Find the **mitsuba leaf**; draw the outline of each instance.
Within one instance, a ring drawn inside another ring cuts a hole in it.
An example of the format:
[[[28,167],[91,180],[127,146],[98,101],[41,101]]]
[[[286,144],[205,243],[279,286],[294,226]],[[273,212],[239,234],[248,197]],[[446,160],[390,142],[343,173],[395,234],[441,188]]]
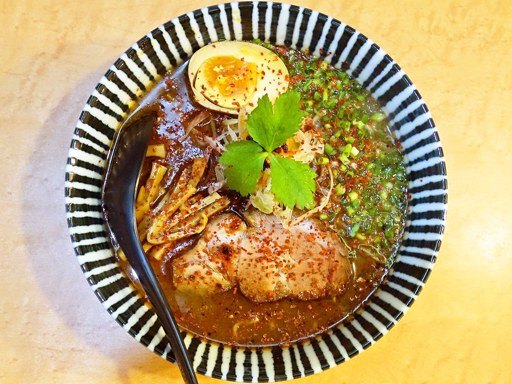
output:
[[[316,173],[306,164],[291,158],[284,158],[272,151],[281,146],[300,129],[304,114],[300,109],[300,93],[289,91],[279,95],[273,107],[268,95],[264,95],[258,102],[257,106],[248,117],[247,128],[252,140],[244,140],[231,143],[226,146],[226,150],[221,156],[219,160],[221,164],[228,165],[224,171],[228,187],[237,191],[244,196],[254,193],[266,159],[270,158],[270,170],[272,183],[271,190],[278,202],[291,209],[296,206],[300,209],[313,207],[314,203],[315,179]]]
[[[268,95],[264,95],[258,102],[257,106],[248,117],[247,124],[247,129],[253,140],[260,144],[266,151],[271,152],[282,145],[300,129],[304,114],[300,108],[300,93],[293,91],[287,91],[276,99],[273,108]]]
[[[269,154],[263,151],[262,146],[251,140],[235,141],[227,145],[226,150],[219,159],[220,163],[229,166],[223,171],[227,179],[227,184],[229,188],[238,191],[242,196],[246,196],[251,193],[255,192],[257,182],[260,177],[265,159]]]
[[[274,122],[278,133],[278,139],[283,142],[277,144],[274,149],[284,144],[287,139],[292,137],[296,132],[300,130],[302,122],[306,114],[301,110],[300,103],[300,94],[294,91],[290,91],[280,95],[275,101],[274,106]]]
[[[270,152],[274,149],[271,146],[274,140],[273,115],[273,108],[267,93],[263,97],[258,100],[257,106],[249,115],[247,119],[247,129],[253,140],[261,145],[266,150]]]
[[[290,158],[284,158],[272,153],[269,155],[270,161],[271,176],[272,182],[271,191],[275,196],[277,201],[289,208],[296,206],[300,209],[306,208],[311,209],[314,204],[315,179],[316,175],[315,171],[309,167],[309,165]]]

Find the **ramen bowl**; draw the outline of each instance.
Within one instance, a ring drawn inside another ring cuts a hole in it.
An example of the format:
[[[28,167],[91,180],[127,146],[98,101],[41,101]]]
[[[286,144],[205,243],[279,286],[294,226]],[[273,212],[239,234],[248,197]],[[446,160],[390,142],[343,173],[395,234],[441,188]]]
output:
[[[447,196],[446,172],[442,148],[436,128],[428,109],[411,80],[391,57],[370,39],[341,21],[309,9],[287,4],[264,2],[243,2],[222,4],[196,10],[172,19],[144,36],[120,56],[100,80],[83,109],[73,135],[66,168],[66,206],[69,231],[78,261],[93,290],[111,316],[139,342],[164,359],[174,362],[175,358],[153,310],[147,305],[120,266],[110,239],[102,212],[101,189],[105,174],[107,156],[115,134],[125,119],[155,82],[167,72],[189,59],[193,53],[209,43],[226,40],[261,41],[308,51],[343,69],[354,79],[368,89],[379,102],[389,121],[389,128],[400,145],[404,156],[408,187],[408,204],[402,241],[394,262],[385,278],[363,306],[345,320],[316,336],[300,342],[261,348],[231,346],[202,339],[183,330],[183,336],[195,369],[200,374],[229,381],[248,382],[266,382],[289,380],[317,373],[340,364],[358,354],[376,342],[396,324],[414,302],[424,285],[434,265],[444,232]]]

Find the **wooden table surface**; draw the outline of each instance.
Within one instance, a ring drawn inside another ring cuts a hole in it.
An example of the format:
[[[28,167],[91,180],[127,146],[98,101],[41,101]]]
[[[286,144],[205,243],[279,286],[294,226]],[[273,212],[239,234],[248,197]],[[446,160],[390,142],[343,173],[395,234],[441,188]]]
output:
[[[510,125],[512,106],[512,3],[508,0],[404,0],[295,0],[296,4],[308,6],[344,21],[377,42],[399,63],[417,86],[433,114],[444,148],[448,170],[449,200],[448,224],[436,267],[416,303],[392,331],[361,355],[327,372],[295,381],[299,383],[512,383],[512,263],[510,242],[512,233],[512,129]],[[164,22],[187,11],[214,3],[200,0],[179,1],[137,0],[112,1],[0,0],[0,48],[0,178],[1,182],[0,221],[0,383],[181,383],[179,369],[143,348],[110,317],[88,286],[75,257],[67,231],[64,206],[64,171],[71,135],[85,101],[100,77],[120,54],[143,35]],[[215,383],[219,381],[201,376],[200,383]]]

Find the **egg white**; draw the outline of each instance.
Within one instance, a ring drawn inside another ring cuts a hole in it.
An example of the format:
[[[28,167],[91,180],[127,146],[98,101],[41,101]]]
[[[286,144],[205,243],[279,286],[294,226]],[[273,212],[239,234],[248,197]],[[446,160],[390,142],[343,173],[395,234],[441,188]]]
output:
[[[236,41],[223,41],[204,46],[191,57],[188,67],[188,74],[195,100],[205,107],[217,111],[237,115],[242,107],[249,112],[256,107],[258,99],[267,94],[272,102],[282,93],[288,89],[289,81],[289,73],[283,61],[273,52],[259,45],[253,43]],[[205,77],[201,72],[205,70],[203,66],[209,59],[220,56],[229,57],[241,60],[247,63],[252,63],[256,65],[257,73],[255,88],[249,87],[243,93],[226,96],[209,86]]]

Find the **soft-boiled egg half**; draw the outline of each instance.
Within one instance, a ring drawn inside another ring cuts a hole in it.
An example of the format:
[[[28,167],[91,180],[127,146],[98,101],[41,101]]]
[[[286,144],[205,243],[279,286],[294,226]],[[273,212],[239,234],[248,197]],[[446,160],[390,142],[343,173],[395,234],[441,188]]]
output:
[[[231,114],[238,114],[240,109],[244,106],[246,111],[250,111],[255,108],[259,99],[267,93],[271,101],[288,89],[288,71],[282,60],[273,52],[259,45],[247,42],[233,41],[223,41],[204,46],[191,57],[188,68],[188,75],[195,99],[200,104],[207,108],[214,110]]]

